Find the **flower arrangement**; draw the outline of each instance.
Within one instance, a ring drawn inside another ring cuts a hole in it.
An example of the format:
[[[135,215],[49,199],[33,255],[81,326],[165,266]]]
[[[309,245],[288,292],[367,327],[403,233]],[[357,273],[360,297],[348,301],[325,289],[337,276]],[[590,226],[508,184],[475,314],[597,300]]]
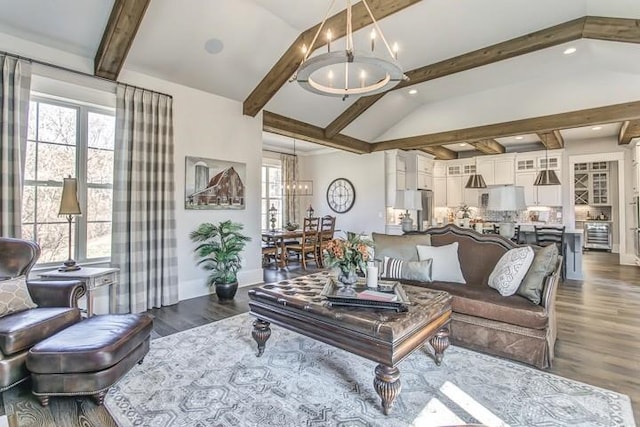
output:
[[[357,269],[363,272],[366,271],[366,262],[370,259],[369,248],[373,247],[372,241],[357,234],[348,232],[346,240],[342,239],[334,239],[329,242],[325,248],[324,253],[324,264],[332,268],[337,268],[343,276],[354,275]]]
[[[458,212],[462,214],[462,218],[470,218],[471,214],[471,207],[465,204],[464,204],[459,207]]]

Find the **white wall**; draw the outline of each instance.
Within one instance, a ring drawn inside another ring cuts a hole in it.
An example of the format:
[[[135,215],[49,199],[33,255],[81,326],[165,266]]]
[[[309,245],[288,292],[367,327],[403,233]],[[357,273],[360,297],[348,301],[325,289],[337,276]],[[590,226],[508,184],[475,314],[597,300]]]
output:
[[[300,157],[299,162],[300,173],[303,179],[312,179],[314,183],[314,194],[310,197],[303,197],[301,202],[302,208],[301,216],[311,202],[317,216],[336,215],[336,229],[361,233],[384,232],[385,228],[385,187],[384,152],[379,152],[361,155],[344,152],[334,153]],[[354,206],[349,212],[342,214],[337,214],[330,209],[326,200],[326,192],[329,185],[335,178],[345,178],[352,182],[355,188],[356,196]]]
[[[179,284],[179,296],[181,300],[209,293],[210,289],[206,285],[206,273],[196,267],[192,250],[194,246],[188,238],[189,232],[202,222],[216,222],[228,219],[243,223],[245,233],[253,238],[243,253],[244,266],[239,275],[240,286],[262,281],[260,241],[260,181],[262,134],[262,114],[254,118],[242,115],[242,103],[124,69],[120,77],[120,81],[168,94],[173,96],[175,156],[175,173],[176,227]],[[245,210],[185,211],[184,206],[184,178],[185,159],[187,155],[219,159],[245,163],[247,172],[246,181],[247,193]],[[81,57],[0,33],[0,50],[87,73],[92,73],[92,61]],[[107,82],[33,64],[33,71],[48,78],[39,80],[39,89],[43,91],[51,87],[51,79],[60,79],[67,82],[57,87],[70,98],[76,98],[78,87],[90,87],[113,94],[115,86]],[[96,313],[107,312],[107,296],[105,291],[96,294]]]

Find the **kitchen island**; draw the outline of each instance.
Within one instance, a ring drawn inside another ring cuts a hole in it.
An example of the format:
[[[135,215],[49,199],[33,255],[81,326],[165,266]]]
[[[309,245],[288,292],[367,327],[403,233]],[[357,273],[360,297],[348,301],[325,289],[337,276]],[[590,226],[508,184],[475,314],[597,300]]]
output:
[[[564,263],[566,279],[575,280],[583,280],[582,256],[582,252],[584,236],[584,231],[581,229],[569,228],[565,228],[564,234],[565,236],[565,256]],[[530,223],[519,223],[520,227],[520,235],[521,243],[536,244],[534,225]],[[556,224],[535,224],[538,225],[553,226]]]

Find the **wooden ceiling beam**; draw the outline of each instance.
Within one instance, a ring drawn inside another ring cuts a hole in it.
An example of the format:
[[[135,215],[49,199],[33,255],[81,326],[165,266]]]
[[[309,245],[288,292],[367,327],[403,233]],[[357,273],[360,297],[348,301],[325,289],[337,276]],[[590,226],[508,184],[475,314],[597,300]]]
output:
[[[465,142],[475,142],[481,140],[535,133],[551,132],[555,130],[610,123],[622,121],[640,119],[640,101],[625,103],[569,112],[474,127],[397,139],[380,142],[373,145],[372,151],[379,151],[391,149],[419,149],[434,146]]]
[[[301,47],[304,43],[309,47],[320,25],[317,25],[304,31],[286,51],[245,100],[243,104],[243,114],[251,116],[255,116],[268,102],[296,71],[303,58]],[[369,0],[368,4],[376,20],[380,20],[422,0],[397,0],[393,1],[383,0]],[[331,28],[335,40],[345,36],[346,28],[346,10],[345,10],[327,19],[324,28]],[[371,24],[371,19],[362,2],[359,2],[352,7],[352,24],[354,32]],[[316,49],[326,45],[326,37],[319,37],[312,49]]]
[[[114,4],[107,24],[104,31],[101,42],[94,58],[94,75],[116,81],[118,77],[142,20],[149,4],[151,0],[116,0]]]
[[[640,137],[640,119],[638,120],[630,120],[623,122],[622,126],[619,132],[618,139],[618,143],[621,145],[625,145],[630,143],[633,138]]]
[[[559,149],[564,147],[564,141],[562,136],[559,130],[553,130],[548,132],[538,132],[537,134],[546,149]]]
[[[474,148],[484,154],[502,154],[506,152],[505,147],[497,141],[493,139],[485,139],[487,140],[482,140],[471,143]]]
[[[323,128],[280,115],[267,111],[263,111],[263,130],[282,135],[319,144],[325,146],[339,149],[359,154],[371,153],[371,144],[342,134],[329,138],[325,138]]]
[[[640,43],[640,20],[619,18],[586,16],[535,32],[454,57],[440,62],[412,70],[405,73],[410,79],[402,82],[391,90],[396,90],[435,79],[533,52],[583,38],[632,43]],[[384,93],[358,99],[338,117],[328,125],[325,131],[329,137],[340,132],[380,99],[384,96]]]
[[[431,147],[426,147],[419,150],[432,155],[438,160],[452,160],[458,158],[458,153],[445,147],[439,146],[435,146]]]

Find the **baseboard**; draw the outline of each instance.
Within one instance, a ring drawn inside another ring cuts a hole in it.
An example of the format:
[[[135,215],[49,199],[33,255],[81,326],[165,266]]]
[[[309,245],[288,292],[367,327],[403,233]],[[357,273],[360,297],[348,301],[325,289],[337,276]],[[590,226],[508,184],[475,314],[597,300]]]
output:
[[[623,265],[640,265],[640,259],[633,254],[620,254],[620,264]]]
[[[184,281],[180,281],[179,294],[179,299],[180,301],[210,294],[215,292],[214,288],[206,285],[206,276],[192,280]],[[249,286],[258,283],[262,283],[263,279],[263,272],[262,267],[258,269],[248,270],[241,270],[238,274],[239,287]]]
[[[620,244],[614,244],[613,243],[611,252],[614,253],[618,253],[620,252],[619,245]]]

